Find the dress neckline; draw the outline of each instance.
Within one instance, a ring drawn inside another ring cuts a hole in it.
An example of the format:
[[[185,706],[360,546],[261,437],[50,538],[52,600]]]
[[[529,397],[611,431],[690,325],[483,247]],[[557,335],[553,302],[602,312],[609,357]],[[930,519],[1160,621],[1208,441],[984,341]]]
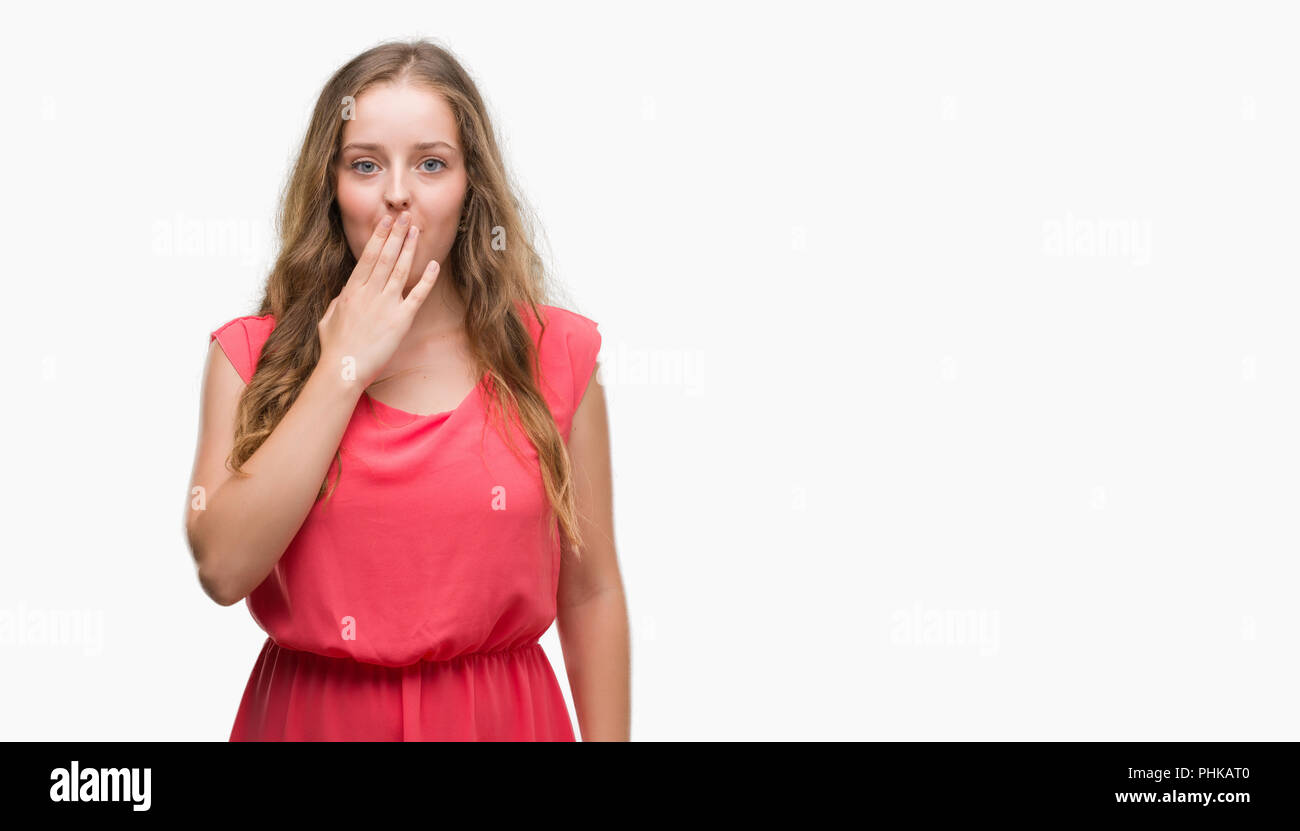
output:
[[[417,414],[385,403],[374,397],[366,390],[362,390],[362,397],[370,402],[375,409],[387,412],[396,416],[414,421],[421,421],[448,418],[466,407],[480,392],[488,376],[486,371],[478,382],[454,409],[430,414]]]

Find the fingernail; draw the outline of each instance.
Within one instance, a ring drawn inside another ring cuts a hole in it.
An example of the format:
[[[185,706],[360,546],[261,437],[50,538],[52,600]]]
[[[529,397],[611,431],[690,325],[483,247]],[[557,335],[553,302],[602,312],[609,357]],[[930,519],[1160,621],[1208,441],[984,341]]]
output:
[[[382,228],[387,228],[391,227],[393,221],[391,216],[386,216],[382,219],[380,224]]]

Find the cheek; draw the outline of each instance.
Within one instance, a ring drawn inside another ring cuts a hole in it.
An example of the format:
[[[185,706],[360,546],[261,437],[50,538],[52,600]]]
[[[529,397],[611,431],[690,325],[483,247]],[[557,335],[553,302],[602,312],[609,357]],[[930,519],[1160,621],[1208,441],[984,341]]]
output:
[[[459,213],[458,204],[441,200],[428,205],[426,210],[422,211],[418,224],[421,230],[420,243],[422,249],[425,243],[447,242],[454,237],[459,220]]]
[[[432,193],[429,202],[429,218],[439,225],[454,230],[458,224],[467,193],[467,183],[463,180],[448,180],[440,184],[436,193]]]
[[[370,236],[369,218],[373,212],[369,207],[364,195],[355,187],[341,181],[338,188],[336,199],[343,225],[345,236],[354,255],[359,256]]]

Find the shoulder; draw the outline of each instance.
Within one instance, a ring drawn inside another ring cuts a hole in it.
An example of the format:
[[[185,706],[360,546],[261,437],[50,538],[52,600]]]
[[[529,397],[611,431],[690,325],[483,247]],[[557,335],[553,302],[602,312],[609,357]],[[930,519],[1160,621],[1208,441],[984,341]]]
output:
[[[235,327],[242,329],[273,328],[275,323],[274,315],[267,314],[258,316],[250,315],[240,316],[230,320],[213,330],[211,334],[214,338],[226,330]]]
[[[564,358],[571,364],[577,364],[576,368],[590,370],[589,366],[581,366],[589,361],[593,362],[600,347],[601,337],[597,322],[586,316],[557,306],[539,305],[543,327],[538,338],[539,352],[546,353],[552,359]]]
[[[275,325],[275,319],[272,314],[240,316],[227,321],[210,332],[209,343],[215,340],[246,384],[250,381],[255,371],[261,351]]]
[[[538,304],[538,311],[542,319],[542,328],[540,333],[530,311],[524,313],[537,344],[539,363],[543,374],[544,388],[552,402],[552,407],[562,434],[566,439],[574,412],[581,401],[595,370],[602,339],[597,322],[582,314],[556,306]]]
[[[597,322],[588,317],[573,311],[552,305],[538,304],[537,308],[545,331],[543,335],[555,333],[570,334],[590,334],[596,330]],[[538,325],[530,310],[524,305],[520,312],[531,330],[536,331]]]
[[[581,327],[585,325],[593,327],[599,324],[588,317],[571,310],[556,306],[542,304],[538,307],[543,313],[544,319],[548,318],[562,327]]]
[[[595,320],[576,312],[556,306],[542,306],[543,318],[547,325],[547,332],[564,340],[568,346],[585,350],[599,347],[600,339],[599,325]]]

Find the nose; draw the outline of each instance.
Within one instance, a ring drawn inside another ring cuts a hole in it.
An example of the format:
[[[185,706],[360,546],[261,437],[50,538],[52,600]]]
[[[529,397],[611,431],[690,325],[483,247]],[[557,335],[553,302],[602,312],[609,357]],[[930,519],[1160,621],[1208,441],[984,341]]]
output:
[[[396,173],[387,180],[384,198],[389,209],[394,215],[395,219],[404,210],[410,210],[410,192],[403,181],[401,173]]]

